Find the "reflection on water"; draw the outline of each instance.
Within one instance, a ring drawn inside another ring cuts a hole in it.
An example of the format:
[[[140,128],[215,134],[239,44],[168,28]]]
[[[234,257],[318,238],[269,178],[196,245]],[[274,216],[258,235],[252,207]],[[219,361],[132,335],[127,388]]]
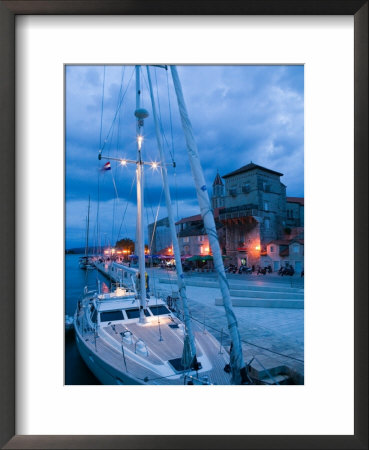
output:
[[[83,290],[86,285],[91,289],[97,289],[97,280],[101,281],[101,288],[104,292],[108,292],[110,288],[110,282],[96,270],[84,270],[80,269],[78,264],[80,255],[65,255],[65,314],[72,316],[75,311],[78,299],[82,296]],[[100,384],[84,363],[79,354],[76,346],[73,332],[66,334],[65,341],[65,385],[89,385]]]

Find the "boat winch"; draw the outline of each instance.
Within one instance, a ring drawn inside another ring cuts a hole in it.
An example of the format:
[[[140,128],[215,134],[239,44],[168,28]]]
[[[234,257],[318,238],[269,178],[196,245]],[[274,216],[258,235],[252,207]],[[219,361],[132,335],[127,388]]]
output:
[[[147,346],[146,346],[145,342],[141,339],[140,339],[136,342],[135,347],[135,353],[137,354],[141,354],[147,356],[149,355]]]

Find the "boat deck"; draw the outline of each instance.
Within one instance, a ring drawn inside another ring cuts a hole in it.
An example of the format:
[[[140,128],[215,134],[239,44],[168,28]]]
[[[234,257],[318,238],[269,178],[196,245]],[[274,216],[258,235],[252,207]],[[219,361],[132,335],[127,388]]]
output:
[[[170,376],[162,376],[155,370],[155,366],[163,366],[163,362],[182,357],[183,347],[183,330],[179,328],[172,328],[168,325],[173,322],[167,317],[160,318],[160,333],[159,324],[156,320],[147,325],[143,326],[136,323],[130,323],[118,324],[114,327],[107,325],[100,328],[96,339],[94,330],[84,330],[82,336],[82,327],[86,328],[86,322],[83,318],[84,313],[82,309],[78,315],[77,330],[77,335],[92,355],[100,359],[106,364],[122,374],[122,378],[132,378],[143,384],[154,385],[181,385],[187,383],[189,374],[196,379],[196,371],[180,372]],[[200,370],[198,374],[200,379],[207,379],[210,384],[231,385],[231,375],[224,371],[224,367],[229,361],[229,356],[212,335],[201,330],[194,323],[195,329],[194,331],[198,358],[204,354],[211,363],[211,370]],[[136,343],[142,339],[148,346],[148,354],[139,354],[144,359],[141,365],[135,351]],[[129,330],[132,334],[131,342],[127,339],[123,340],[124,359],[122,348],[122,338],[120,333]]]

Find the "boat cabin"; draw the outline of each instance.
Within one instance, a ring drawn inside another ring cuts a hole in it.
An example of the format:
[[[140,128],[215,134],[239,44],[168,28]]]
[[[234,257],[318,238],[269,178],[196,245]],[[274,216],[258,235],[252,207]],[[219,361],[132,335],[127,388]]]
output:
[[[96,295],[92,297],[89,303],[89,313],[87,317],[92,327],[97,326],[108,326],[123,322],[127,324],[137,322],[140,316],[140,312],[139,305],[134,293],[118,287],[117,290],[111,293]],[[162,300],[155,299],[149,300],[148,298],[145,311],[145,315],[149,323],[154,320],[159,316],[173,317],[171,312]]]

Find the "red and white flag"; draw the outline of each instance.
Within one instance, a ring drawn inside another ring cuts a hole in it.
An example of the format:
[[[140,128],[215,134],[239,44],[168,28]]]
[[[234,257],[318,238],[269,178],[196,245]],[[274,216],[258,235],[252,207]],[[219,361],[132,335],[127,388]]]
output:
[[[107,162],[101,169],[102,171],[106,171],[111,170],[111,166],[110,162]]]

